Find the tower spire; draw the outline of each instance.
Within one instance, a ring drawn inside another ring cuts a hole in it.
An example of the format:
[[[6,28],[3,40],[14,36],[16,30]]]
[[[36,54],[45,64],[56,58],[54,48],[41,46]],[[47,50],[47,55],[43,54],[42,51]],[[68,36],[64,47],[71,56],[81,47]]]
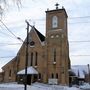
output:
[[[55,4],[56,8],[57,10],[59,5],[58,3],[57,3]]]

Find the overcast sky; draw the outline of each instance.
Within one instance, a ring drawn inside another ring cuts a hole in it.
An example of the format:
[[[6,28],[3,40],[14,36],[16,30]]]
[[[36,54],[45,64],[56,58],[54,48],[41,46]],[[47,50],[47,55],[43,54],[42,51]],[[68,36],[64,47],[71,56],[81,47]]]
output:
[[[46,11],[48,7],[50,10],[55,9],[55,5],[58,1],[59,5],[60,3],[59,7],[60,9],[63,5],[64,6],[67,12],[68,16],[68,36],[69,44],[70,56],[71,64],[74,65],[85,65],[90,64],[90,28],[90,0],[38,0],[22,0],[22,5],[20,9],[16,8],[18,7],[9,2],[10,6],[8,10],[6,10],[2,18],[2,20],[7,27],[18,37],[19,37],[24,40],[26,36],[26,25],[25,20],[29,20],[30,24],[35,26],[44,36],[45,34],[45,11]],[[17,41],[16,37],[11,34],[0,21],[0,67],[2,67],[4,65],[14,57],[15,57],[20,47],[22,43],[18,40]],[[21,43],[21,44],[17,44],[20,43]]]

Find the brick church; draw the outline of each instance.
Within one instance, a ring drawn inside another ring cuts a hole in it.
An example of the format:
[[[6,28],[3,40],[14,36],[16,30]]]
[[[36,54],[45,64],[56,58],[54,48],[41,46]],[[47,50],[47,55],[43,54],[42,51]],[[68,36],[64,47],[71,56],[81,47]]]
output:
[[[54,10],[47,10],[46,13],[46,34],[45,36],[38,31],[35,27],[36,26],[32,26],[32,27],[29,33],[29,40],[28,53],[28,57],[27,74],[27,82],[28,84],[32,83],[36,81],[45,83],[54,84],[59,84],[68,85],[69,83],[69,72],[70,66],[69,51],[68,34],[67,24],[67,19],[68,17],[66,11],[63,7],[60,9],[59,10],[58,5],[56,5],[56,9]],[[3,82],[13,82],[17,81],[20,82],[24,82],[25,71],[26,53],[26,43],[25,45],[26,40],[27,39],[25,39],[15,58],[12,59],[12,60],[2,67],[3,71],[4,71],[3,78]]]

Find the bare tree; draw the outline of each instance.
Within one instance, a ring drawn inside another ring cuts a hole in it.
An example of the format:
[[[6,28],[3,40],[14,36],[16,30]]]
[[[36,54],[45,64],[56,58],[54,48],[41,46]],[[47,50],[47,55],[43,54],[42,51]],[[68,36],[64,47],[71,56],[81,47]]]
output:
[[[7,9],[9,8],[11,3],[14,5],[18,5],[17,6],[19,9],[21,5],[21,0],[0,0],[0,14],[2,17],[3,12]]]

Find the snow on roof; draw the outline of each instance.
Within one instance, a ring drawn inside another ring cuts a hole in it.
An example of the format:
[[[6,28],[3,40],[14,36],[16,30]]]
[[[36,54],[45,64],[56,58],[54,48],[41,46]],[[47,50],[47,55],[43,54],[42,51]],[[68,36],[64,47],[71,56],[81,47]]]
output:
[[[0,72],[2,72],[2,69],[0,69]]]
[[[28,67],[27,70],[27,74],[38,74],[37,70],[32,67]],[[20,74],[21,75],[25,74],[25,69],[20,71],[16,74]]]
[[[85,74],[89,73],[88,72],[88,66],[86,65],[74,65],[70,68],[73,68],[71,70],[75,73],[77,77],[81,78],[85,78]]]

